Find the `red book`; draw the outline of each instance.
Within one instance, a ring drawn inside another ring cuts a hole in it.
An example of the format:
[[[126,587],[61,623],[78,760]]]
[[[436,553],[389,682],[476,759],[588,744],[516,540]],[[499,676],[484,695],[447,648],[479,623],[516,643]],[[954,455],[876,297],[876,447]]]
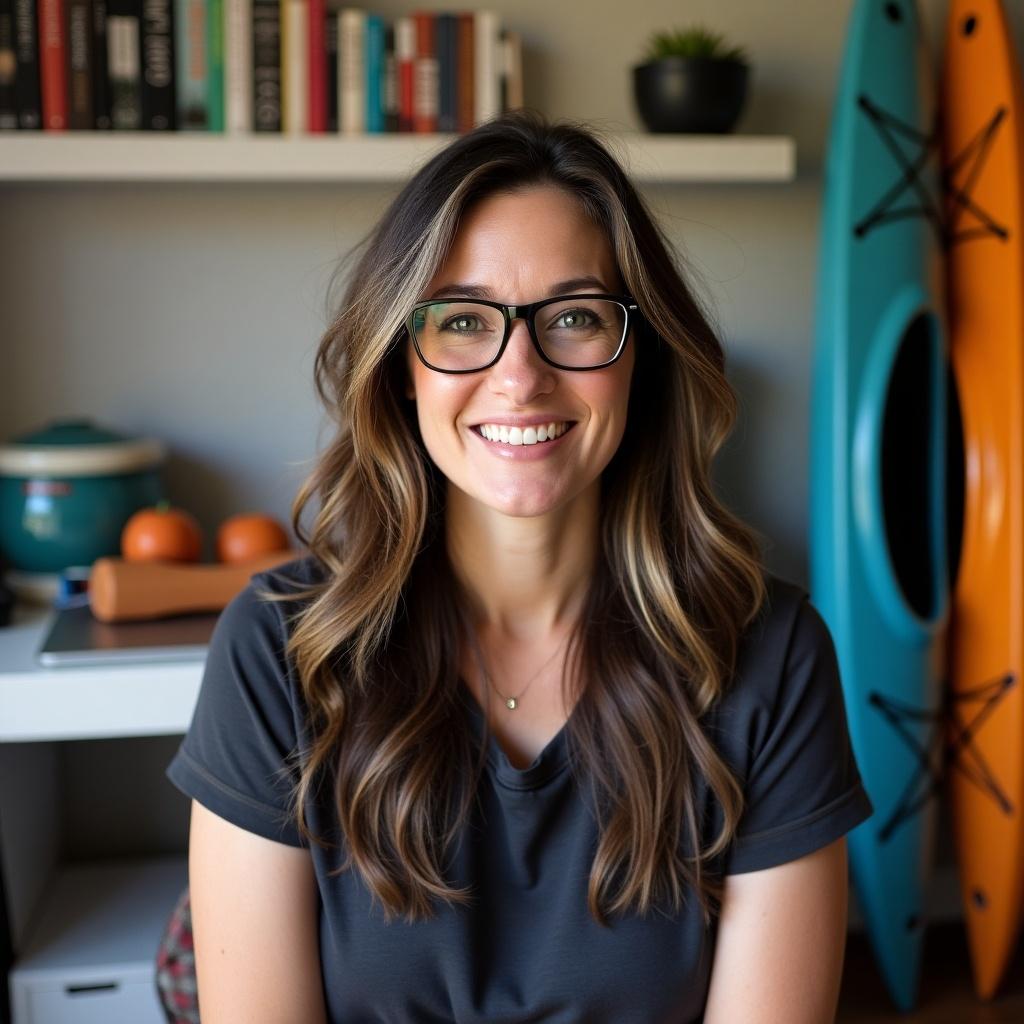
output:
[[[439,102],[439,78],[435,44],[435,15],[429,12],[414,12],[413,16],[416,32],[416,57],[414,63],[413,131],[419,133],[437,132],[437,118]]]
[[[38,0],[40,77],[42,116],[42,127],[46,130],[66,130],[68,121],[67,48],[65,9],[65,0]]]
[[[309,118],[308,131],[313,132],[326,132],[328,119],[327,96],[328,69],[327,62],[326,27],[326,0],[309,0],[308,62],[309,74]]]

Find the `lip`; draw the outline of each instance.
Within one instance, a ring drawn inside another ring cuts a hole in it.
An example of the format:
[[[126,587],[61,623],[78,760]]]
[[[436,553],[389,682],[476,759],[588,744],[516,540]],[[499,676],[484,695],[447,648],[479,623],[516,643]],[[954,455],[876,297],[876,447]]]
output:
[[[558,437],[551,441],[539,442],[532,445],[513,445],[505,443],[489,441],[474,429],[470,429],[469,433],[497,457],[519,461],[530,461],[547,457],[562,446],[567,438],[571,436],[575,427],[575,421],[568,421],[572,424]],[[541,424],[552,420],[539,420]],[[483,421],[487,422],[501,422],[499,421]]]
[[[488,418],[483,418],[470,425],[474,427],[478,427],[484,424],[491,424],[521,427],[545,425],[549,423],[560,423],[565,422],[571,424],[577,422],[570,417],[553,414],[524,416],[506,414]]]

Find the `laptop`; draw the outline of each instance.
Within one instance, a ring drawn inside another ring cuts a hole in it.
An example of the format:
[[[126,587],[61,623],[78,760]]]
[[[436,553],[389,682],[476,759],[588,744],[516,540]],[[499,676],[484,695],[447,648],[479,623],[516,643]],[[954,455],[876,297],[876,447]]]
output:
[[[151,620],[114,623],[104,623],[94,617],[88,605],[55,609],[52,623],[35,657],[43,666],[91,666],[109,664],[205,660],[210,638],[219,616],[217,612],[179,615]]]

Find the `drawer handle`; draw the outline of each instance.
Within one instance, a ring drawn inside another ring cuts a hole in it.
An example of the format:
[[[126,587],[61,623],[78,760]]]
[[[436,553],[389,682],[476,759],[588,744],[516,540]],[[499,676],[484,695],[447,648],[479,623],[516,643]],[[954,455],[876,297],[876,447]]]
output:
[[[74,996],[85,995],[96,992],[103,992],[116,991],[119,987],[119,983],[114,982],[85,985],[65,985],[65,993],[70,996]]]

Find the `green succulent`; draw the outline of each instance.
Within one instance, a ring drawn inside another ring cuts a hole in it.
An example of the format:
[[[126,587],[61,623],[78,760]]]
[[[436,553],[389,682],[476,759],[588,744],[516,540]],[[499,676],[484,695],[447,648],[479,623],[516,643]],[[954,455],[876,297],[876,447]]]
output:
[[[650,38],[644,58],[645,63],[669,57],[704,57],[737,61],[744,64],[749,64],[749,58],[744,48],[738,46],[732,47],[727,46],[723,35],[699,25],[690,28],[656,32]]]

